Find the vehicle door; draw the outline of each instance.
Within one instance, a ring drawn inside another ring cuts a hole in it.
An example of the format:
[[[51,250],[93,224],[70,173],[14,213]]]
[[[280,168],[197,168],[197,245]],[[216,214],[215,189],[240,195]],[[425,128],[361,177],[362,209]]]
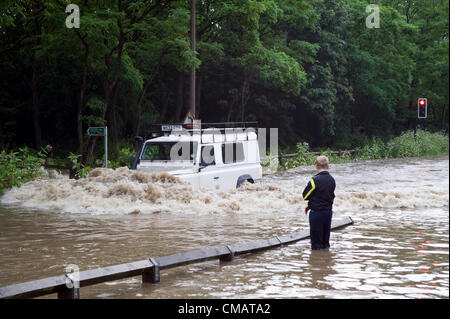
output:
[[[216,157],[220,154],[220,150],[217,144],[207,144],[201,146],[200,153],[199,178],[199,184],[200,188],[211,189],[220,189],[220,177],[218,173],[218,168],[217,164],[219,159]]]
[[[225,189],[232,189],[236,188],[238,178],[242,175],[249,174],[248,167],[245,163],[245,158],[244,143],[241,141],[236,141],[234,142],[226,142],[221,145],[221,157],[223,165],[221,171],[225,173],[223,173],[223,182],[222,187]]]

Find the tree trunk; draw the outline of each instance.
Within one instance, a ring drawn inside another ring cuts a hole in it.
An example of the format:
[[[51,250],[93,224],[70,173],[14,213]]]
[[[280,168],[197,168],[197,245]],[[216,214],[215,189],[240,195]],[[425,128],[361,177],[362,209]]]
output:
[[[34,126],[35,134],[35,145],[37,150],[40,150],[42,146],[41,128],[40,123],[39,101],[37,84],[38,78],[37,64],[34,60],[32,67],[32,81],[31,85],[32,89],[32,109]]]
[[[117,99],[119,88],[120,81],[119,80],[113,90],[112,97],[112,101],[110,106],[108,124],[109,122],[108,129],[108,136],[111,137],[111,141],[114,146],[118,144],[118,133],[117,120],[116,111]]]
[[[227,117],[226,122],[230,122],[231,120],[232,111],[233,107],[233,103],[232,103],[229,109],[229,111]]]
[[[244,80],[241,87],[241,122],[244,122],[245,107],[248,101],[249,97],[249,76],[248,72],[244,71]]]
[[[234,105],[236,104],[237,100],[237,96],[235,95],[234,94],[233,98],[232,102],[231,102],[227,117],[227,120],[225,121],[230,122],[231,120],[232,114]]]
[[[94,137],[90,137],[89,144],[88,143],[88,148],[86,156],[83,160],[83,164],[86,165],[89,163],[92,157],[94,148],[96,143],[96,138],[98,137],[92,136]]]
[[[161,93],[161,103],[162,107],[160,113],[159,121],[160,123],[164,123],[166,121],[167,117],[167,111],[169,100],[169,95],[167,91],[166,90],[162,90]]]
[[[135,132],[135,136],[138,136],[141,128],[142,107],[142,104],[147,91],[150,85],[151,81],[149,79],[144,85],[143,89],[139,97],[137,105],[137,122]]]
[[[196,86],[196,106],[195,110],[196,114],[194,114],[195,118],[198,119],[200,118],[201,104],[201,93],[203,81],[203,77],[202,75],[198,75],[197,80],[198,78],[198,82]]]
[[[0,150],[4,150],[5,149],[5,145],[4,136],[2,128],[1,119],[0,121]]]
[[[417,116],[417,115],[412,119],[408,116],[408,129],[414,128],[415,130],[415,120]],[[408,111],[410,110],[414,110],[414,105],[415,107],[414,100],[410,99],[409,103],[409,107]],[[415,111],[417,112],[417,110]]]
[[[104,120],[106,116],[106,113],[110,104],[112,92],[113,88],[109,87],[108,87],[105,92],[104,97],[104,105],[101,117]],[[91,161],[96,143],[98,138],[94,136],[93,138],[92,136],[89,142],[87,155],[84,163],[85,165]]]
[[[184,99],[184,87],[185,77],[183,73],[179,72],[178,74],[177,81],[177,86],[176,103],[176,107],[174,115],[174,120],[176,123],[181,122],[181,112],[183,107]]]
[[[445,130],[446,129],[445,124],[448,123],[448,119],[446,119],[447,107],[444,103],[443,109],[442,120],[442,130]]]
[[[39,100],[38,91],[38,63],[35,59],[33,53],[31,53],[32,59],[32,77],[31,81],[32,99],[32,111],[34,127],[35,135],[35,146],[37,150],[40,150],[42,146],[42,132],[40,122]],[[41,24],[42,18],[39,13],[43,11],[44,9],[39,2],[32,4],[32,11],[36,13],[34,17],[34,23],[35,27],[32,35],[36,37],[36,41],[35,45],[38,46],[40,45],[40,36],[42,33],[42,28]]]
[[[117,83],[119,78],[120,66],[121,66],[123,49],[126,40],[125,35],[121,32],[119,39],[119,43],[117,47],[112,50],[109,54],[105,56],[106,69],[104,73],[104,103],[101,115],[101,118],[104,120],[106,116],[106,113],[111,102],[112,94],[113,90]],[[96,144],[97,138],[95,137],[91,137],[88,147],[87,154],[83,162],[85,165],[91,161],[94,149]],[[117,58],[112,74],[112,81],[109,81],[109,77],[111,70],[110,60],[112,56],[115,51],[117,51]]]
[[[83,61],[83,69],[82,82],[79,95],[79,99],[77,107],[77,128],[78,146],[78,150],[79,154],[83,154],[83,126],[82,115],[84,103],[84,97],[87,85],[88,65],[89,51],[89,47],[82,37],[77,33],[85,48],[84,56]]]

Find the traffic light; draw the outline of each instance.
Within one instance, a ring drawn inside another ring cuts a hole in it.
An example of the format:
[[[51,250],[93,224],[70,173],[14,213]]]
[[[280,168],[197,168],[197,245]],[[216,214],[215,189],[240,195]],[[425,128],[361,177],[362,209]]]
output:
[[[419,98],[418,101],[418,117],[419,119],[423,118],[427,118],[427,98]]]

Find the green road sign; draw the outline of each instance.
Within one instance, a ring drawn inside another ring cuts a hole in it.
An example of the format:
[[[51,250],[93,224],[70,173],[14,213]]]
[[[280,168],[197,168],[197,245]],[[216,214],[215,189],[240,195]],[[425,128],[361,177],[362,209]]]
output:
[[[104,136],[105,134],[105,127],[89,127],[87,131],[87,134],[90,136]]]
[[[108,167],[108,144],[107,137],[108,135],[107,126],[103,127],[89,127],[87,131],[87,134],[90,136],[104,136],[105,144],[105,167]]]

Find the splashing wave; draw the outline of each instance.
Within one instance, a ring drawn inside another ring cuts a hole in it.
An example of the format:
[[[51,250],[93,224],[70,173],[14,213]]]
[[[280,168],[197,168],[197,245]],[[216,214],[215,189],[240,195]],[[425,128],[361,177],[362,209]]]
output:
[[[190,185],[167,173],[155,173],[151,174],[140,171],[129,170],[127,167],[116,169],[98,168],[91,171],[86,179],[72,180],[67,178],[49,179],[41,179],[29,182],[18,188],[11,189],[0,200],[5,204],[16,204],[28,208],[72,213],[103,214],[141,214],[165,212],[208,213],[235,212],[239,213],[254,212],[270,212],[279,213],[297,211],[301,213],[306,205],[301,196],[301,192],[305,184],[305,177],[301,175],[285,180],[266,178],[263,182],[255,184],[246,183],[238,189],[225,192],[192,189]],[[338,186],[333,210],[338,213],[378,208],[401,209],[411,209],[431,207],[444,207],[449,205],[449,193],[427,188],[419,192],[391,190],[360,190],[343,192]]]

